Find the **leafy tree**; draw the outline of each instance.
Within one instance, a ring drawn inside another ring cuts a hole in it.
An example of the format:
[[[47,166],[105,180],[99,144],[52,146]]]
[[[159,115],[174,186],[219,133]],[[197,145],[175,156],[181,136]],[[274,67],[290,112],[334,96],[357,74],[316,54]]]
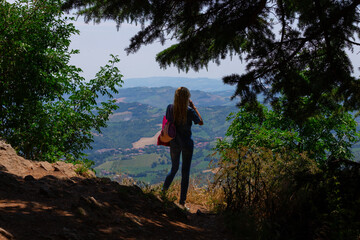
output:
[[[233,74],[223,78],[225,83],[237,86],[234,96],[241,96],[241,106],[247,102],[256,107],[256,95],[263,92],[269,101],[275,101],[280,94],[286,96],[285,111],[293,119],[300,122],[320,112],[324,105],[337,109],[340,102],[348,110],[359,109],[360,87],[359,80],[353,76],[353,67],[346,50],[353,51],[354,46],[360,45],[355,40],[359,32],[359,0],[338,1],[332,0],[252,0],[231,0],[217,1],[201,0],[197,1],[151,0],[135,0],[131,1],[111,0],[67,0],[63,8],[68,9],[75,8],[79,9],[78,14],[84,15],[86,22],[93,21],[98,23],[102,20],[113,19],[119,28],[123,22],[141,23],[142,29],[132,38],[127,53],[134,53],[143,45],[147,45],[159,39],[163,43],[168,39],[174,39],[178,42],[158,54],[156,58],[162,68],[173,65],[184,71],[191,69],[197,70],[206,67],[211,60],[219,64],[220,60],[228,56],[237,56],[246,61],[248,70],[243,74]],[[303,96],[307,98],[306,102],[302,101]]]
[[[217,143],[216,150],[220,157],[214,164],[217,170],[215,176],[215,189],[220,188],[223,192],[225,207],[232,213],[226,219],[237,234],[239,238],[258,239],[312,239],[320,234],[327,239],[354,239],[359,236],[359,222],[357,217],[359,194],[356,190],[359,179],[359,165],[346,159],[352,159],[351,145],[360,140],[360,134],[356,132],[356,123],[353,116],[348,113],[335,112],[323,109],[326,114],[310,117],[300,125],[284,115],[283,101],[279,101],[277,107],[271,110],[261,105],[260,112],[248,112],[246,107],[240,108],[239,112],[228,117],[232,122],[227,132],[227,137]],[[326,229],[322,229],[324,225],[330,226]]]
[[[257,112],[249,112],[246,107],[240,108],[236,114],[231,114],[228,118],[232,122],[226,134],[227,138],[218,142],[217,147],[218,150],[227,148],[236,149],[239,147],[263,147],[276,153],[285,150],[294,151],[305,154],[322,166],[329,158],[334,159],[352,159],[353,155],[351,151],[351,146],[360,140],[360,135],[356,130],[357,124],[353,116],[349,113],[337,112],[333,112],[328,109],[321,110],[327,113],[308,118],[305,122],[300,125],[285,116],[282,101],[279,101],[276,109],[270,110],[261,104],[261,111]]]
[[[242,222],[230,220],[236,229],[251,225],[253,220],[255,235],[239,237],[251,239],[311,239],[322,236],[327,239],[354,239],[359,236],[358,211],[359,195],[354,183],[359,181],[358,167],[340,165],[334,169],[322,163],[329,157],[351,159],[350,146],[359,139],[352,116],[346,112],[360,109],[360,80],[354,76],[353,65],[346,51],[353,51],[355,46],[360,45],[356,40],[360,33],[359,22],[359,0],[273,0],[201,0],[197,1],[179,0],[67,0],[62,9],[78,8],[78,14],[85,16],[85,22],[114,19],[118,27],[125,22],[141,23],[142,28],[131,40],[126,52],[135,53],[143,45],[150,44],[159,39],[162,44],[168,39],[176,39],[177,43],[157,54],[156,59],[163,68],[173,65],[184,71],[204,69],[211,61],[218,63],[226,57],[238,57],[246,62],[246,73],[224,76],[223,82],[237,86],[233,97],[240,96],[241,100],[239,105],[244,106],[237,115],[233,115],[233,122],[228,131],[230,140],[220,142],[217,147],[221,156],[218,162],[218,182],[225,193],[226,203],[244,215]],[[258,93],[263,93],[268,101],[272,103],[273,110],[267,110],[257,103]],[[314,160],[323,167],[324,173],[319,177]]]
[[[74,19],[63,16],[60,6],[61,1],[53,0],[39,0],[35,1],[25,0],[20,0],[10,3],[3,0],[0,3],[0,62],[0,135],[17,149],[19,153],[29,159],[53,161],[63,158],[69,161],[81,160],[84,155],[83,150],[90,147],[94,131],[100,132],[100,128],[106,126],[106,121],[111,113],[116,107],[113,100],[99,104],[95,101],[99,95],[107,95],[111,98],[111,92],[117,92],[116,87],[122,85],[121,75],[115,64],[120,60],[114,56],[105,67],[101,67],[95,78],[87,82],[80,75],[81,69],[69,64],[70,57],[79,51],[69,50],[70,36],[79,33],[69,21]]]

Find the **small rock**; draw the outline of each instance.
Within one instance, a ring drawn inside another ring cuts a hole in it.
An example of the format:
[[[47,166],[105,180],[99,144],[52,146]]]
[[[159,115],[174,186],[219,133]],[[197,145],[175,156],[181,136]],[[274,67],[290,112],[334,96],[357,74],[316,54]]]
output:
[[[0,165],[0,171],[8,171],[6,167],[4,165]]]
[[[76,171],[75,173],[75,167],[70,163],[66,163],[61,161],[57,161],[53,166],[54,166],[54,170],[57,171],[61,172],[63,174],[67,177],[71,178],[72,177],[76,177],[77,175]]]
[[[98,179],[102,182],[100,183],[110,183],[113,181],[109,178],[106,177],[102,177]]]
[[[82,216],[86,217],[88,215],[85,209],[81,207],[78,207],[76,210],[76,212]]]
[[[84,201],[85,200],[89,205],[90,203],[90,206],[98,208],[102,208],[103,206],[104,205],[100,203],[93,197],[82,197]]]
[[[51,198],[56,198],[60,196],[61,195],[56,189],[54,192],[54,189],[45,185],[43,186],[41,186],[39,190],[39,194],[40,194],[46,197]]]
[[[14,239],[14,236],[10,233],[4,229],[2,228],[0,228],[0,237],[2,235],[3,236],[7,239],[10,240]]]
[[[95,172],[94,172],[90,170],[89,169],[86,173],[86,177],[91,178],[96,178],[96,176]]]
[[[47,171],[53,171],[54,169],[50,163],[48,162],[40,162],[40,167],[41,167]]]
[[[24,180],[28,182],[31,182],[35,180],[35,179],[32,175],[28,175],[24,177]]]
[[[103,207],[103,205],[97,201],[94,197],[90,197],[89,199],[92,203],[94,205],[98,207]]]
[[[59,180],[56,176],[52,175],[45,175],[47,176],[43,176],[40,180],[42,182],[47,183],[51,183],[49,182],[54,183],[58,183],[59,181]]]
[[[201,216],[206,215],[199,209],[196,211],[196,215]]]
[[[81,183],[85,185],[90,185],[94,186],[98,184],[96,180],[94,179],[96,178],[86,178],[82,180],[81,179]]]
[[[68,178],[64,180],[65,185],[69,186],[73,186],[77,184],[76,181],[75,181],[72,179]]]

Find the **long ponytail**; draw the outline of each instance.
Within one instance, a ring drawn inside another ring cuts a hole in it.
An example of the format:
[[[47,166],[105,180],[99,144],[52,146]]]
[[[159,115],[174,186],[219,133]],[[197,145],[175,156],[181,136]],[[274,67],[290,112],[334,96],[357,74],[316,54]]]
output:
[[[189,104],[189,100],[191,95],[189,90],[185,87],[180,87],[175,91],[174,100],[174,107],[173,111],[174,117],[174,122],[178,125],[182,125],[186,123],[187,119],[187,111]]]

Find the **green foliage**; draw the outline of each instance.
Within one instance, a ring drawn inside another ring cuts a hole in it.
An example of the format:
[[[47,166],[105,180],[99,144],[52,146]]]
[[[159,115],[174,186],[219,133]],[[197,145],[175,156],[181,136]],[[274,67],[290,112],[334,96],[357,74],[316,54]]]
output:
[[[304,154],[300,154],[294,151],[290,151],[284,148],[275,152],[268,148],[262,147],[239,146],[238,148],[231,148],[220,151],[221,157],[215,165],[219,168],[215,182],[223,186],[226,198],[226,202],[227,208],[236,211],[242,209],[246,209],[259,212],[254,214],[269,216],[279,208],[278,204],[282,203],[284,199],[278,199],[283,196],[279,193],[288,189],[289,185],[294,184],[296,178],[300,175],[304,176],[313,174],[319,171],[315,162],[311,160]]]
[[[122,84],[121,75],[115,65],[120,60],[114,55],[108,64],[100,69],[95,78],[87,82],[80,75],[81,69],[69,64],[71,54],[77,53],[77,51],[69,50],[70,36],[79,33],[69,21],[75,19],[64,17],[60,9],[60,1],[53,0],[49,1],[41,0],[36,1],[20,0],[12,4],[5,1],[1,1],[0,52],[0,135],[16,148],[20,154],[29,159],[44,160],[52,162],[62,158],[67,161],[74,162],[83,158],[83,151],[90,147],[93,138],[92,131],[100,132],[100,128],[106,126],[106,122],[111,112],[117,108],[113,101],[104,102],[98,105],[96,101],[99,95],[106,95],[111,98],[111,92],[117,92],[116,88]]]
[[[81,162],[76,165],[76,167],[75,172],[82,176],[86,177],[89,176],[88,173],[88,171],[91,171],[92,164],[90,161],[85,163],[83,162]]]
[[[307,179],[314,179],[321,173],[316,163],[303,154],[284,148],[275,152],[264,147],[248,146],[227,149],[220,152],[221,156],[220,160],[215,165],[219,170],[217,171],[214,184],[218,187],[222,187],[224,194],[224,203],[226,207],[226,212],[231,213],[228,220],[228,225],[240,239],[310,239],[305,236],[314,230],[307,227],[306,224],[315,224],[317,219],[307,219],[308,215],[313,216],[314,213],[312,208],[307,209],[308,201],[313,195],[315,191],[308,187],[312,182]]]
[[[322,164],[329,158],[333,158],[352,159],[351,146],[360,140],[360,135],[356,130],[357,124],[352,115],[348,113],[340,112],[332,112],[327,109],[323,110],[324,114],[311,117],[301,124],[301,125],[287,117],[280,102],[279,101],[276,110],[270,110],[261,105],[257,112],[251,112],[245,108],[240,108],[238,113],[229,115],[228,120],[233,120],[226,134],[231,138],[231,142],[222,141],[217,148],[222,149],[227,147],[234,148],[238,146],[251,146],[264,147],[276,152],[284,148],[306,154],[320,164]]]
[[[172,1],[168,0],[126,1],[67,0],[63,9],[77,8],[87,21],[115,20],[118,27],[124,22],[140,22],[142,28],[132,39],[127,51],[131,53],[138,51],[140,47],[158,40],[162,43],[167,39],[174,39],[178,42],[159,53],[156,58],[162,68],[174,65],[183,71],[205,69],[210,61],[220,63],[221,59],[236,55],[246,60],[246,73],[229,75],[223,78],[224,83],[237,86],[234,96],[241,96],[241,107],[246,105],[252,112],[242,111],[233,117],[233,122],[228,131],[229,141],[220,141],[216,148],[222,157],[219,163],[221,184],[227,191],[229,207],[242,208],[241,216],[252,216],[256,218],[250,225],[259,226],[261,236],[254,236],[263,239],[307,239],[322,238],[347,239],[351,236],[358,236],[358,218],[345,205],[352,197],[358,204],[359,194],[349,194],[341,198],[341,194],[352,192],[344,190],[350,181],[342,179],[337,189],[336,181],[331,181],[333,176],[347,176],[344,166],[337,167],[338,173],[329,172],[327,160],[345,160],[353,158],[349,147],[360,139],[356,131],[356,123],[347,111],[357,111],[360,107],[360,80],[353,76],[353,66],[346,52],[360,44],[354,41],[359,34],[359,1],[299,0],[272,1],[268,0],[249,1],[245,0],[233,1]],[[274,111],[267,111],[257,104],[258,93],[263,93],[272,104]],[[324,170],[323,174],[310,173],[314,162]],[[353,219],[344,219],[344,213],[350,212]],[[328,199],[324,202],[319,192],[327,195]],[[322,229],[316,227],[328,221]],[[359,180],[358,171],[353,179]],[[346,224],[351,228],[348,232],[345,228]],[[334,219],[340,217],[339,225]],[[285,97],[279,100],[280,95]]]
[[[360,30],[358,23],[359,17],[359,1],[305,0],[283,0],[279,1],[263,0],[252,1],[242,0],[209,1],[205,0],[193,1],[149,0],[124,1],[112,0],[107,1],[85,0],[67,0],[63,9],[77,8],[80,15],[84,15],[86,22],[93,21],[98,23],[102,20],[114,19],[118,27],[125,22],[134,22],[142,24],[142,29],[132,38],[127,53],[134,53],[142,46],[158,40],[163,43],[168,39],[174,39],[178,42],[159,53],[156,58],[162,68],[173,65],[184,71],[191,69],[197,70],[207,67],[209,62],[220,63],[221,59],[237,56],[246,62],[246,73],[229,75],[223,78],[225,83],[237,86],[234,96],[241,96],[241,105],[248,103],[256,104],[257,94],[264,93],[270,102],[275,102],[279,94],[286,96],[285,110],[293,120],[302,121],[317,114],[324,105],[335,110],[338,104],[343,104],[347,110],[359,110],[360,83],[353,73],[353,65],[347,53],[360,43],[355,42]],[[305,97],[309,99],[305,104],[301,99]]]
[[[218,141],[216,148],[220,158],[215,164],[217,171],[215,181],[215,185],[222,188],[224,193],[224,205],[232,214],[230,226],[233,226],[240,238],[257,239],[312,239],[316,236],[326,239],[354,239],[359,236],[358,228],[360,220],[357,212],[360,195],[355,190],[360,180],[358,163],[349,160],[352,156],[350,149],[353,144],[358,141],[360,136],[356,131],[356,123],[353,116],[347,113],[336,113],[323,109],[324,114],[311,117],[301,125],[286,117],[279,102],[275,110],[270,110],[260,105],[257,112],[250,112],[245,108],[241,108],[237,114],[233,114],[229,117],[232,121],[227,133],[227,138]]]

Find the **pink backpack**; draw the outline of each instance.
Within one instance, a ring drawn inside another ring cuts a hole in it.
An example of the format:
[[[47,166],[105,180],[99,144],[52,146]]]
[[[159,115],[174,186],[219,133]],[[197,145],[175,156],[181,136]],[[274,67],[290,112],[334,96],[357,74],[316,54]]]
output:
[[[168,146],[170,144],[168,144],[176,135],[176,129],[174,123],[166,119],[166,116],[163,117],[162,126],[162,130],[160,135],[159,136],[158,141],[158,145],[164,145]],[[159,142],[160,139],[160,144]]]

